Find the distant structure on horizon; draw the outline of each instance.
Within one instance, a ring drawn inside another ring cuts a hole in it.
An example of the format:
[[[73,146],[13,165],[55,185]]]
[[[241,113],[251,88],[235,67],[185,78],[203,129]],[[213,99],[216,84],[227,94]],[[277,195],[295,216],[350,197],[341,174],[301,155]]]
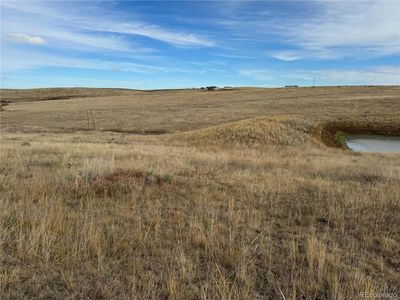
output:
[[[299,86],[297,85],[286,85],[283,87],[288,88],[296,88]]]
[[[212,91],[217,90],[232,90],[235,88],[231,86],[217,87],[219,86],[207,86],[205,87],[196,88],[196,87],[190,89],[195,90],[199,90],[197,89],[204,90]]]

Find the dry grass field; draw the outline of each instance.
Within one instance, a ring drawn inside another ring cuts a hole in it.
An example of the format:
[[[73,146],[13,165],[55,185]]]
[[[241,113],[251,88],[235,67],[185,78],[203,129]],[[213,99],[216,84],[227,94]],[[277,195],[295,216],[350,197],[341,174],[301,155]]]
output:
[[[400,134],[400,87],[323,87],[274,89],[246,88],[223,91],[180,90],[148,91],[97,89],[1,90],[2,101],[12,102],[1,110],[0,189],[0,299],[359,299],[361,293],[400,293],[400,154],[362,154],[339,148],[334,141],[336,131]]]

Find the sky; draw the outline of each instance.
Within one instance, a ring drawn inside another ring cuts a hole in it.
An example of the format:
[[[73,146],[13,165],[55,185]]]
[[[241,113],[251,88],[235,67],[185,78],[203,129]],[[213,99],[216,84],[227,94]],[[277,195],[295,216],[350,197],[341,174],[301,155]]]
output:
[[[212,85],[221,86],[250,86],[277,87],[287,85],[389,85],[400,84],[400,1],[244,1],[240,0],[224,1],[73,1],[37,1],[1,0],[1,88],[72,87],[112,87],[142,89],[187,88]]]

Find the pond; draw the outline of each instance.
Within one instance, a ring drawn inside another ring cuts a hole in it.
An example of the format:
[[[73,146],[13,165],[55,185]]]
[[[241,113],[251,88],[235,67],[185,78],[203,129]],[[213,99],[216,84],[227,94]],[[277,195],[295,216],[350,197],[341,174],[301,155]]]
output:
[[[344,137],[344,141],[347,147],[354,151],[361,152],[389,153],[400,153],[400,136],[388,136],[378,135],[356,134],[346,134]]]

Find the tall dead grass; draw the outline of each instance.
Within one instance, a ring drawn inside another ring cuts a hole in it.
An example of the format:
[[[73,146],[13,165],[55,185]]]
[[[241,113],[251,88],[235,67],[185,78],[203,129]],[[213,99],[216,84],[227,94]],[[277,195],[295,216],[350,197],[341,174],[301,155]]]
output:
[[[75,138],[74,134],[55,137],[35,134],[18,135],[2,133],[0,235],[2,267],[0,278],[0,294],[5,298],[65,298],[208,299],[212,298],[229,299],[354,299],[362,292],[398,291],[400,279],[398,270],[400,238],[398,213],[400,206],[400,168],[398,155],[357,154],[345,151],[309,145],[298,147],[265,144],[263,148],[230,147],[226,148],[198,148],[183,146],[178,147],[138,141],[132,143],[71,143]],[[23,146],[21,138],[29,141],[29,145]],[[166,173],[168,180],[161,179]]]

